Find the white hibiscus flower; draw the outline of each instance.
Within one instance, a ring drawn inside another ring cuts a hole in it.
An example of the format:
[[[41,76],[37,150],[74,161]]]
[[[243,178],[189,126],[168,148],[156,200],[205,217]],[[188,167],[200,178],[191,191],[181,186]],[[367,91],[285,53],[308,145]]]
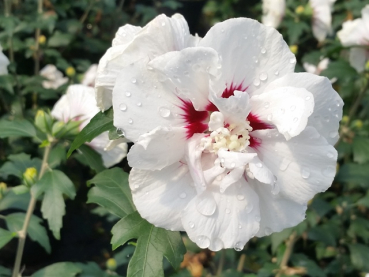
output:
[[[262,11],[263,9],[262,23],[266,25],[266,26],[270,26],[276,28],[279,26],[285,14],[286,5],[285,0],[263,0]]]
[[[85,73],[81,82],[81,84],[86,85],[84,86],[89,86],[94,87],[95,85],[95,80],[97,75],[97,71],[98,65],[96,64],[92,64]]]
[[[332,28],[331,24],[332,18],[331,12],[332,14],[332,7],[336,0],[310,0],[310,4],[313,10],[312,26],[313,32],[314,37],[320,42],[324,41],[327,36],[328,35],[332,34]]]
[[[70,120],[83,121],[80,126],[81,131],[97,113],[100,112],[96,104],[95,93],[93,88],[82,85],[72,85],[68,87],[67,93],[60,98],[51,111],[52,116],[59,120],[66,122]],[[101,154],[103,162],[106,167],[110,167],[119,162],[127,155],[127,144],[121,139],[110,141],[108,137],[108,132],[104,132],[92,140],[88,145],[92,147],[96,151]]]
[[[315,65],[305,62],[304,61],[303,66],[306,71],[306,72],[318,75],[324,70],[328,68],[329,62],[330,62],[328,58],[324,58],[317,64],[319,65]]]
[[[324,191],[331,185],[335,172],[337,153],[333,146],[338,138],[338,128],[342,113],[343,102],[326,78],[307,73],[294,73],[296,59],[278,31],[250,19],[240,18],[228,20],[213,26],[197,46],[167,53],[152,59],[148,58],[139,60],[121,69],[113,90],[114,125],[122,130],[127,138],[135,143],[128,155],[129,164],[133,167],[129,179],[135,205],[141,216],[157,226],[172,230],[186,231],[189,237],[201,247],[216,250],[227,248],[241,250],[247,241],[254,236],[261,237],[296,225],[304,219],[307,203],[316,193]],[[147,44],[139,47],[151,47]]]
[[[50,64],[49,64],[40,70],[40,75],[47,79],[49,79],[42,82],[42,86],[46,89],[56,89],[68,82],[68,78],[64,77],[63,76],[62,72],[59,71],[54,65]]]
[[[99,63],[95,86],[96,90],[96,95],[98,107],[103,111],[111,107],[112,103],[112,92],[116,79],[119,74],[121,69],[126,66],[143,58],[147,58],[152,59],[167,52],[180,50],[187,47],[195,46],[200,39],[189,34],[189,29],[187,23],[182,15],[176,14],[169,18],[164,15],[160,15],[147,24],[144,28],[134,26],[127,24],[119,29],[113,41],[112,45],[101,59]]]
[[[4,54],[2,51],[2,48],[0,44],[0,75],[4,75],[8,74],[8,70],[7,67],[9,64],[9,60]]]
[[[343,23],[343,28],[337,34],[343,46],[349,47],[350,46],[365,46],[363,47],[354,47],[350,49],[350,58],[349,56],[350,63],[359,73],[364,71],[366,63],[369,59],[369,5],[366,5],[361,12],[363,17],[354,20],[350,20]]]

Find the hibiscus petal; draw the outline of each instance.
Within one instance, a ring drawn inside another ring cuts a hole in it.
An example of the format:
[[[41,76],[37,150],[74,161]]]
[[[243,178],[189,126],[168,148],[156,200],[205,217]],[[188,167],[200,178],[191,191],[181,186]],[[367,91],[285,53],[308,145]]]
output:
[[[336,170],[337,151],[312,127],[308,126],[300,135],[286,141],[284,137],[280,135],[277,130],[257,130],[251,134],[261,140],[261,144],[255,150],[264,163],[271,171],[276,178],[282,195],[300,204],[304,205],[317,193],[322,192],[329,188],[335,176]]]
[[[141,135],[138,140],[130,150],[128,155],[129,165],[132,167],[144,170],[159,170],[181,160],[184,156],[185,151],[186,129],[178,127],[172,128],[162,127],[158,127],[148,133]]]
[[[342,111],[343,101],[337,92],[333,89],[329,79],[311,74],[307,73],[294,73],[285,76],[275,81],[268,86],[265,90],[273,90],[284,86],[299,88],[304,88],[312,94],[314,99],[314,111],[311,115],[308,120],[307,126],[313,126],[330,144],[334,145],[338,139],[338,134],[339,122],[342,117]]]
[[[365,69],[366,62],[369,60],[369,52],[367,49],[358,47],[353,47],[350,49],[349,58],[350,64],[354,69],[355,67],[356,71],[360,73],[364,71]]]
[[[204,38],[200,41],[199,46],[211,47],[216,50],[222,57],[222,69],[223,75],[220,80],[220,84],[213,84],[214,88],[226,84],[228,88],[232,84],[236,87],[240,85],[245,88],[247,88],[247,92],[252,94],[258,88],[265,85],[279,77],[294,71],[296,59],[283,39],[280,33],[273,28],[265,26],[254,20],[245,18],[237,18],[218,23],[210,29]],[[221,93],[216,95],[219,97]]]
[[[193,182],[189,173],[186,165],[179,163],[175,163],[159,171],[149,171],[133,168],[129,176],[129,183],[132,191],[132,195],[134,203],[141,216],[156,226],[176,231],[184,231],[180,217],[181,212],[187,205],[189,201],[195,197],[196,192],[193,186]]]
[[[305,128],[308,121],[308,117],[312,114],[314,107],[314,99],[312,94],[304,88],[288,87],[290,86],[271,88],[272,84],[266,88],[262,94],[253,96],[251,100],[252,113],[258,117],[262,121],[268,121],[275,125],[282,134],[288,139],[298,135]]]
[[[200,248],[209,248],[210,250],[217,251],[223,248],[234,248],[241,251],[247,241],[255,235],[259,228],[260,213],[258,207],[258,196],[246,182],[242,177],[237,183],[230,186],[224,193],[220,193],[217,186],[212,186],[203,193],[207,196],[201,195],[196,196],[188,205],[182,213],[182,224],[190,239],[196,243]],[[212,207],[203,210],[203,206]]]
[[[167,86],[181,98],[189,99],[193,104],[196,110],[205,110],[209,103],[208,97],[209,91],[209,78],[219,75],[219,67],[218,69],[219,60],[217,52],[211,48],[199,47],[194,48],[186,48],[181,51],[171,52],[164,54],[150,62],[149,66],[151,66],[163,74],[163,78]]]

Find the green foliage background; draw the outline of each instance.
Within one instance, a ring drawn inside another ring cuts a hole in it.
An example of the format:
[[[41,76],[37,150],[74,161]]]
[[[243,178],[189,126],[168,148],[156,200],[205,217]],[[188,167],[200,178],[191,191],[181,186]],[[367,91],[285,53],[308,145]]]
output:
[[[344,115],[340,128],[341,139],[337,145],[339,156],[335,181],[329,190],[316,196],[309,204],[306,220],[297,226],[261,239],[253,238],[243,251],[227,250],[216,253],[199,249],[182,234],[154,227],[139,216],[131,200],[127,179],[129,168],[125,160],[112,169],[105,169],[98,154],[85,144],[68,159],[66,154],[76,134],[71,131],[76,126],[63,126],[63,131],[56,132],[56,123],[47,113],[70,84],[79,82],[90,65],[96,63],[110,45],[117,28],[127,23],[142,26],[163,11],[169,15],[178,12],[183,13],[189,22],[192,33],[203,35],[214,23],[233,17],[249,17],[261,20],[261,1],[225,0],[191,1],[155,0],[44,0],[42,11],[37,10],[37,0],[5,0],[0,3],[0,44],[11,61],[8,74],[0,77],[0,276],[10,276],[16,252],[18,232],[22,227],[30,197],[30,189],[25,185],[23,173],[31,166],[42,172],[42,160],[46,153],[48,168],[32,188],[32,192],[38,199],[34,214],[31,218],[23,261],[26,266],[23,274],[35,276],[156,276],[276,276],[365,276],[369,271],[369,71],[359,74],[348,64],[348,52],[335,36],[345,20],[360,17],[360,10],[369,2],[360,0],[336,0],[333,13],[333,35],[319,44],[312,35],[311,16],[294,12],[299,5],[306,6],[307,1],[287,0],[287,11],[279,29],[288,44],[297,46],[297,71],[303,71],[302,62],[308,62],[315,65],[326,56],[332,63],[320,74],[337,80],[333,85],[345,102]],[[77,74],[70,74],[68,83],[54,90],[42,88],[43,78],[37,74],[45,64],[53,64],[63,72],[72,66]],[[103,131],[109,130],[114,138],[111,110],[94,118],[95,123],[81,133],[72,145],[73,150]],[[287,249],[292,249],[287,268],[279,272]],[[37,119],[36,112],[41,109],[45,112],[41,122]],[[45,41],[36,40],[38,31]]]

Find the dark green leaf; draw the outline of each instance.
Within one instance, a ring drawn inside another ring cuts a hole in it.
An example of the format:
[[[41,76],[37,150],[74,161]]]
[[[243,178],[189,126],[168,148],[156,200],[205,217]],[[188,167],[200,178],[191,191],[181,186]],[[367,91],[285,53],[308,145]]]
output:
[[[59,262],[46,267],[38,271],[31,276],[34,277],[73,277],[75,276],[82,271],[76,264],[69,262]]]
[[[0,211],[2,211],[8,209],[14,209],[27,210],[28,204],[30,200],[30,196],[29,194],[15,195],[14,192],[10,189],[9,189],[3,194],[3,198],[0,201]]]
[[[135,252],[128,266],[128,276],[136,277],[153,276],[164,276],[162,265],[164,255],[174,268],[178,268],[186,251],[179,232],[173,232],[160,228],[155,227],[140,217],[137,211],[121,219],[112,229],[113,236],[112,243],[114,249],[132,239],[137,239],[137,244]]]
[[[368,264],[369,258],[369,247],[365,245],[361,244],[349,244],[350,253],[351,261],[355,268],[359,269],[360,271],[364,271],[368,272],[369,270],[369,262]]]
[[[58,166],[63,162],[66,160],[66,149],[62,145],[58,145],[51,150],[48,161],[48,165],[50,168],[54,168]]]
[[[360,165],[352,163],[346,163],[341,167],[336,177],[336,181],[341,182],[345,182],[359,184],[367,188],[369,187],[369,169],[368,171],[369,166],[368,164]]]
[[[298,266],[303,267],[307,269],[307,273],[312,277],[325,277],[326,275],[322,269],[312,260],[311,260],[306,256],[303,254],[296,254],[292,256],[292,259],[291,259],[294,266]]]
[[[31,215],[29,226],[27,232],[31,239],[38,242],[49,254],[51,251],[51,249],[48,236],[45,228],[40,224],[43,221],[35,215]],[[10,231],[17,232],[21,230],[22,230],[23,225],[25,218],[25,214],[23,213],[13,213],[11,214],[6,216],[5,219],[7,226]]]
[[[12,238],[16,236],[16,233],[0,228],[0,249],[9,242]]]
[[[20,153],[22,154],[9,155],[8,158],[9,161],[4,164],[0,169],[0,175],[7,179],[8,175],[11,175],[15,176],[21,179],[23,174],[27,168],[34,167],[39,171],[39,170],[41,166],[41,161],[39,158],[35,158],[31,159],[30,157],[31,156],[24,153]]]
[[[55,238],[60,239],[60,229],[62,226],[62,218],[65,213],[65,204],[63,194],[67,195],[69,198],[73,199],[76,193],[75,188],[73,184],[69,178],[62,172],[58,170],[54,170],[52,171],[46,172],[44,176],[32,187],[32,193],[38,198],[41,194],[45,194],[44,195],[42,202],[41,210],[44,218],[48,220],[49,227],[53,233]]]
[[[308,238],[311,240],[322,242],[323,242],[328,246],[334,246],[336,245],[336,241],[335,238],[331,232],[329,232],[328,228],[324,228],[321,226],[316,226],[309,230],[308,234]]]
[[[353,149],[354,161],[360,164],[362,164],[368,162],[369,162],[369,138],[365,137],[356,136],[354,139],[353,144],[352,143]]]
[[[1,277],[5,277],[9,276],[10,277],[11,275],[11,270],[0,265],[0,275]]]
[[[115,215],[121,218],[135,211],[135,208],[133,203],[130,189],[128,183],[128,174],[124,172],[119,168],[111,168],[113,169],[106,170],[98,174],[92,179],[87,182],[88,185],[95,184],[95,187],[91,188],[88,194],[88,199],[87,203],[95,203],[105,208]]]
[[[106,168],[103,164],[102,156],[89,146],[84,144],[79,147],[78,151],[80,152],[80,156],[76,158],[84,164],[88,165],[90,167],[97,172],[100,172],[106,169]]]
[[[15,120],[11,121],[5,120],[0,120],[0,138],[13,137],[36,137],[36,130],[35,128],[29,121],[25,120]]]
[[[72,143],[70,148],[66,156],[69,157],[73,151],[80,147],[83,144],[90,141],[97,136],[106,131],[109,131],[113,126],[113,109],[111,108],[107,111],[103,112],[98,112],[76,137]]]
[[[14,80],[13,81],[13,76],[9,74],[5,75],[0,75],[0,88],[1,88],[10,93],[10,94],[14,94],[13,86]]]

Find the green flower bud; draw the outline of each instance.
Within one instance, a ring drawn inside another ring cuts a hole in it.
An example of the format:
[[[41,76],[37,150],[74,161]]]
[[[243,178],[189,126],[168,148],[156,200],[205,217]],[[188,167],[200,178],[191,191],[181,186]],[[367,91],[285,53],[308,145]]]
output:
[[[27,168],[25,172],[23,174],[23,180],[24,184],[28,187],[30,187],[36,182],[37,178],[37,169],[33,167],[29,167],[31,168]]]
[[[107,260],[106,265],[107,268],[112,271],[115,271],[117,267],[117,263],[115,259],[113,258],[111,258]]]
[[[53,124],[53,120],[50,114],[45,112],[42,110],[38,110],[35,117],[35,123],[36,127],[46,134],[50,133],[52,124]]]

